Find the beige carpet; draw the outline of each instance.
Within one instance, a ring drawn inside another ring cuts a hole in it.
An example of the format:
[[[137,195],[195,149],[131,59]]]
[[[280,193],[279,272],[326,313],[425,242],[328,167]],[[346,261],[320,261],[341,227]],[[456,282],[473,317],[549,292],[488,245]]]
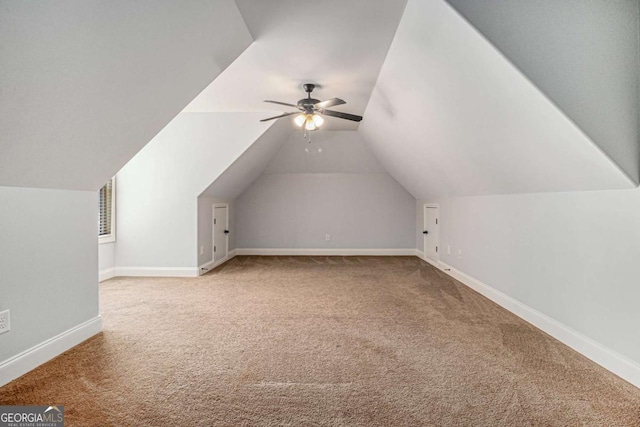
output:
[[[117,278],[101,284],[101,311],[105,322],[104,332],[32,372],[0,389],[0,404],[65,404],[67,426],[422,426],[640,426],[640,391],[415,257],[238,257],[214,272],[197,279]]]

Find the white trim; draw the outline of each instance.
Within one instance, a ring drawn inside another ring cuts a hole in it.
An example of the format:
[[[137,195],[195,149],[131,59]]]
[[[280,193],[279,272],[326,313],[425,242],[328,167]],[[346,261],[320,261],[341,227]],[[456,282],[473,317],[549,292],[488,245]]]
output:
[[[116,276],[116,268],[114,267],[110,267],[112,268],[104,269],[99,271],[99,282],[101,282],[112,278]]]
[[[284,248],[239,248],[236,255],[251,255],[274,256],[413,256],[417,253],[415,249],[346,249],[309,248],[305,249],[293,248],[288,249]]]
[[[102,244],[112,243],[116,241],[115,234],[112,230],[112,233],[108,235],[99,236],[98,239],[98,243],[99,245]]]
[[[423,259],[428,262],[432,264],[437,263],[440,258],[440,254],[438,250],[439,246],[439,225],[440,227],[439,220],[440,205],[437,203],[424,203],[422,208],[423,222],[423,230],[427,230],[427,221],[426,208],[437,209],[436,226],[437,230],[436,243],[436,248],[437,258],[429,258],[426,256],[427,250],[427,236],[423,234]]]
[[[424,252],[423,252],[418,249],[416,249],[416,256],[426,262],[432,265],[437,268],[442,269],[441,266],[441,262],[439,261],[433,260],[425,256]]]
[[[115,176],[110,179],[112,183],[111,204],[111,233],[107,235],[98,236],[98,243],[101,244],[111,243],[116,241],[116,178]]]
[[[226,208],[226,219],[225,230],[229,230],[229,223],[230,211],[228,203],[214,203],[212,206],[212,248],[212,259],[216,260],[215,259],[216,252],[215,250],[216,246],[215,238],[216,224],[214,224],[215,218],[215,208]],[[216,266],[219,265],[229,259],[229,235],[225,233],[225,257],[221,258]],[[202,269],[199,269],[201,275]]]
[[[436,264],[432,262],[431,263],[450,276],[536,327],[613,373],[635,386],[640,388],[640,364],[612,350],[577,331],[509,296],[449,265],[441,261]],[[429,263],[428,259],[420,257]]]
[[[36,368],[44,363],[48,361],[97,334],[102,330],[102,319],[100,315],[92,319],[74,327],[27,350],[11,358],[0,363],[0,387]]]
[[[199,267],[199,275],[205,274],[209,271],[214,269],[220,265],[225,263],[233,258],[237,255],[237,251],[235,249],[228,252],[227,256],[217,261],[212,260],[204,264]]]
[[[115,276],[121,277],[122,276],[145,277],[198,277],[198,268],[193,267],[143,267],[131,266],[129,267],[116,267],[115,272]]]

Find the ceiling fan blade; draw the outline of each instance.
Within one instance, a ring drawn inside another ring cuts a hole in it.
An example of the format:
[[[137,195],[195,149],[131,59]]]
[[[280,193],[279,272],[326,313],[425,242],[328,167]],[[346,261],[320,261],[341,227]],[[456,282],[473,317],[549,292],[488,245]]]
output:
[[[316,108],[321,109],[327,108],[339,105],[345,104],[347,103],[343,100],[339,98],[333,98],[331,99],[319,102],[314,105]]]
[[[296,114],[299,114],[299,112],[295,112],[291,113],[287,113],[277,116],[272,117],[265,119],[259,120],[262,122],[264,122],[289,116]]]
[[[336,111],[330,110],[320,110],[319,113],[329,116],[340,118],[357,122],[359,122],[364,118],[361,116],[355,115]]]
[[[276,104],[292,107],[297,108],[297,105],[277,101],[269,100],[264,100],[263,102],[271,103]]]

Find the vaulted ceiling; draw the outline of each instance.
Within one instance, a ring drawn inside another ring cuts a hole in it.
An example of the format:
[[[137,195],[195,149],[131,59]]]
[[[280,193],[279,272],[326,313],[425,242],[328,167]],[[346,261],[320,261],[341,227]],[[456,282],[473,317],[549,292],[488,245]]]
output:
[[[626,2],[594,2],[590,6],[582,2],[559,5],[549,2],[490,0],[481,4],[465,0],[409,0],[386,57],[358,132],[388,172],[418,199],[475,195],[632,188],[637,182],[638,157],[637,112],[638,12]],[[222,90],[240,82],[247,71],[263,83],[262,89],[272,90],[267,77],[259,77],[260,63],[248,60],[262,55],[277,57],[268,73],[276,84],[288,90],[297,85],[276,79],[289,76],[279,62],[296,60],[304,64],[309,57],[306,50],[294,54],[285,50],[269,52],[269,39],[260,46],[258,34],[264,34],[266,27],[278,34],[277,45],[294,32],[289,21],[293,14],[282,9],[252,8],[245,2],[240,8],[258,41],[189,106],[222,105],[232,92]],[[298,164],[307,169],[304,141],[298,137],[299,150],[287,150],[277,156],[299,152]],[[261,13],[271,14],[266,24],[257,31],[251,21]],[[227,174],[243,175],[242,162],[237,162]],[[285,22],[277,31],[272,29],[274,22]],[[269,160],[265,156],[259,168],[265,168]],[[289,166],[297,162],[282,158]],[[293,135],[286,144],[297,142]]]
[[[361,126],[360,131],[385,167],[414,197],[421,199],[452,196],[631,188],[636,184],[622,168],[603,153],[602,148],[538,87],[444,0],[410,0],[388,54]],[[582,28],[587,23],[577,17],[572,21],[565,21],[565,26]],[[613,22],[606,28],[595,28],[594,31],[618,31]],[[638,93],[635,84],[625,89]],[[553,17],[553,5],[546,5],[552,10],[546,14]],[[625,141],[609,141],[616,146]],[[588,91],[592,87],[584,86],[581,90]],[[545,61],[547,56],[541,55],[540,61]],[[628,126],[638,125],[633,120]],[[607,61],[603,57],[595,62]]]
[[[638,85],[640,81],[638,46],[638,26],[639,2],[631,0],[573,1],[541,0],[486,0],[482,1],[448,0],[450,4],[474,26],[553,102],[637,182],[640,176],[640,142]]]
[[[56,3],[0,2],[0,55],[8,66],[0,67],[0,185],[95,190],[180,112],[264,112],[265,118],[289,110],[262,103],[265,98],[293,102],[302,97],[301,83],[320,83],[316,98],[343,97],[348,103],[335,109],[365,115],[361,125],[330,118],[324,130],[355,130],[383,167],[417,199],[467,195],[630,188],[637,185],[640,153],[638,137],[638,1],[608,0],[558,2],[443,0],[376,1],[368,0],[209,0],[180,4],[167,0],[150,3],[115,1],[105,5],[71,1]],[[212,196],[221,187],[236,195],[257,172],[265,169],[293,128],[286,118],[256,140],[245,156],[226,160],[232,166],[205,193]]]
[[[301,86],[305,82],[320,84],[313,94],[316,99],[341,98],[348,103],[334,109],[361,115],[365,110],[404,8],[405,1],[371,0],[328,0],[320,2],[304,0],[236,0],[238,7],[255,41],[235,62],[188,105],[185,111],[193,112],[242,111],[265,111],[265,118],[277,115],[281,111],[288,112],[296,110],[262,102],[267,99],[293,103],[306,96]],[[356,130],[357,123],[328,117],[325,130]]]
[[[276,154],[291,133],[290,123],[286,121],[281,120],[270,123],[273,124],[258,138],[227,168],[199,195],[224,199],[235,199],[256,179],[261,175],[267,165]]]
[[[0,185],[81,190],[97,190],[146,144],[203,89],[251,44],[252,38],[233,0],[177,2],[172,0],[144,1],[117,0],[105,2],[65,1],[52,2],[0,1],[0,161]]]

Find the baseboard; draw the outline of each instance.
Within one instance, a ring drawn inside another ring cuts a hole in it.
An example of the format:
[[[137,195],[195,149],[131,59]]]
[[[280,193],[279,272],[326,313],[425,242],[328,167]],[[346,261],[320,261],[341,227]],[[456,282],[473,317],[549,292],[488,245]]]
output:
[[[0,363],[0,387],[32,370],[95,335],[102,330],[102,319],[100,315],[64,332],[33,347],[5,361]]]
[[[415,249],[357,249],[311,248],[307,249],[291,248],[242,248],[237,250],[237,255],[281,256],[412,256],[416,254]]]
[[[423,252],[418,249],[415,250],[415,255],[419,258],[428,263],[438,268],[440,268],[440,263],[438,260],[434,260],[427,257]]]
[[[102,270],[99,271],[99,282],[101,282],[112,278],[116,276],[116,267],[106,269]]]
[[[640,388],[640,364],[610,349],[550,317],[505,294],[441,261],[436,263],[427,260],[445,273],[541,330],[608,370],[635,386]]]
[[[198,277],[198,268],[184,267],[116,267],[115,272],[115,276],[152,277]]]
[[[200,266],[199,267],[199,275],[205,274],[209,271],[227,262],[233,258],[237,255],[237,250],[234,249],[228,252],[227,256],[217,261],[210,261]]]

